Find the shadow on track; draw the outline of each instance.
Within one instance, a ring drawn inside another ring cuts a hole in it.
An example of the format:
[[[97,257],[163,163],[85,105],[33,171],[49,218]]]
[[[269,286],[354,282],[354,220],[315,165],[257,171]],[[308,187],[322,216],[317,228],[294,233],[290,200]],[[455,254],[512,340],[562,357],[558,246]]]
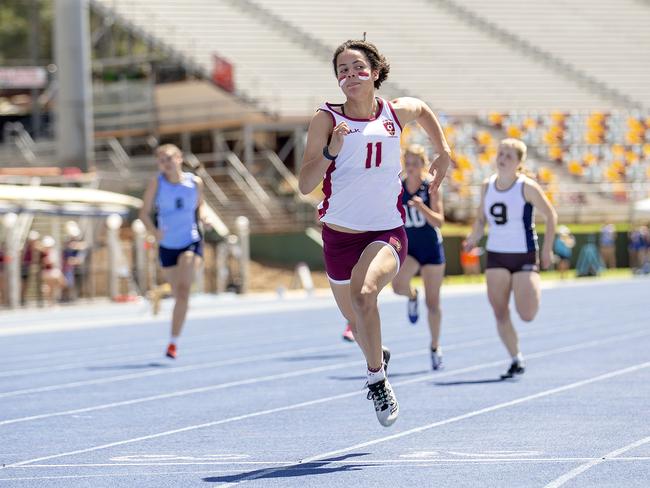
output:
[[[498,383],[507,382],[507,379],[503,378],[486,378],[488,379],[467,380],[444,382],[434,382],[433,384],[437,386],[451,386],[464,385],[481,384]]]
[[[325,354],[321,355],[301,356],[289,357],[279,359],[282,361],[294,362],[301,361],[319,360],[338,359],[348,357],[349,354],[339,353],[337,354]]]
[[[390,381],[391,380],[396,378],[418,376],[432,372],[429,370],[422,370],[409,372],[397,373],[393,373],[389,371],[388,377]],[[330,376],[329,379],[344,381],[352,380],[361,381],[367,380],[367,376]]]
[[[157,362],[149,362],[151,363],[137,364],[125,364],[121,365],[101,366],[93,366],[85,368],[90,371],[117,370],[133,370],[153,368],[166,368],[171,366],[168,364]]]
[[[225,482],[230,483],[245,481],[251,479],[275,479],[332,474],[341,472],[356,471],[362,470],[364,467],[373,466],[373,464],[346,464],[338,466],[328,467],[329,464],[355,457],[368,455],[370,453],[356,453],[334,458],[304,463],[298,463],[287,466],[261,469],[242,473],[234,475],[218,476],[203,478],[203,481],[213,483]]]

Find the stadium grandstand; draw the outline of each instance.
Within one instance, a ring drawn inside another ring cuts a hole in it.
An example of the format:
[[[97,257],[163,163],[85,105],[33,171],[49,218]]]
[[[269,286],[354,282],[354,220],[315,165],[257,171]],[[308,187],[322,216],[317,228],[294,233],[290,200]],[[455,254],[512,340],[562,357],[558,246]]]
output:
[[[645,81],[650,70],[649,4],[643,2],[594,0],[534,2],[459,0],[403,0],[398,6],[388,1],[331,2],[275,0],[88,0],[92,59],[92,155],[83,169],[57,159],[53,112],[57,110],[58,77],[52,52],[41,52],[38,62],[7,60],[6,66],[32,64],[48,67],[46,83],[36,89],[3,89],[0,93],[2,136],[0,164],[13,170],[2,175],[3,183],[71,185],[141,196],[145,182],[157,171],[150,155],[158,144],[170,142],[182,147],[187,165],[206,183],[206,198],[220,229],[234,229],[237,216],[248,216],[253,234],[300,232],[313,225],[319,190],[306,198],[299,193],[296,178],[309,119],[322,101],[342,101],[332,73],[331,54],[340,41],[366,36],[380,47],[391,63],[390,79],[382,88],[383,97],[412,95],[426,100],[439,116],[454,152],[454,167],[450,170],[445,195],[447,218],[465,223],[472,219],[482,180],[490,173],[500,138],[519,137],[529,145],[529,170],[534,173],[566,222],[629,221],[636,201],[647,197],[650,178],[650,92]],[[49,33],[54,1],[40,0],[40,24]],[[427,141],[415,127],[406,127],[402,144]]]

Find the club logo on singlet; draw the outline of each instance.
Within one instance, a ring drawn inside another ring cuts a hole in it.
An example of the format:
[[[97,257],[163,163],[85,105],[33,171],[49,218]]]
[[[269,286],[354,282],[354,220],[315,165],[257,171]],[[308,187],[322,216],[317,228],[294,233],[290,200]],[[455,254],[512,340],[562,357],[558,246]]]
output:
[[[386,130],[389,134],[391,136],[395,136],[395,128],[394,124],[392,120],[387,119],[383,121],[383,124]]]
[[[399,239],[395,237],[390,237],[389,241],[389,245],[390,245],[399,253],[401,250],[402,249],[402,245]]]

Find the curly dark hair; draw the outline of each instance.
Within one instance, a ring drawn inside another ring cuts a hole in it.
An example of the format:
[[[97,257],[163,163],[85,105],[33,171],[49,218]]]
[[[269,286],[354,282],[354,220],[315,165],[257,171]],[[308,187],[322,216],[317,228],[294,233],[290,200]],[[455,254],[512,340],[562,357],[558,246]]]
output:
[[[372,70],[378,70],[379,74],[377,80],[374,81],[374,88],[379,89],[383,81],[387,79],[390,70],[390,66],[384,55],[382,55],[374,44],[364,40],[348,40],[337,47],[334,53],[332,61],[335,75],[337,75],[337,58],[345,49],[357,50],[363,52],[367,58],[370,64]]]

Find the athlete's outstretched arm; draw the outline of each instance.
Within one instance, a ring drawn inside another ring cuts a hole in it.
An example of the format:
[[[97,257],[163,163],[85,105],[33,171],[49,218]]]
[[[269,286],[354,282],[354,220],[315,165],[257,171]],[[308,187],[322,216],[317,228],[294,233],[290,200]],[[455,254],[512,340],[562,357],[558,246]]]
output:
[[[484,210],[484,201],[488,183],[486,180],[482,186],[480,203],[477,212],[477,216],[473,226],[472,231],[465,240],[463,245],[466,252],[469,252],[477,246],[484,234],[485,230],[486,220]]]
[[[150,217],[153,207],[158,185],[158,180],[156,176],[149,181],[144,193],[142,206],[139,213],[139,218],[144,224],[148,231],[155,236],[159,243],[162,237],[160,230],[158,230]]]
[[[439,188],[451,163],[451,152],[440,123],[433,112],[427,104],[417,98],[407,97],[402,97],[391,102],[401,125],[403,127],[410,122],[415,121],[423,128],[429,137],[435,149],[438,156],[431,166],[430,171],[434,178],[429,191],[433,191]]]
[[[323,149],[327,144],[330,155],[336,156],[342,147],[344,134],[345,136],[350,130],[344,122],[333,128],[333,120],[331,115],[321,110],[319,110],[313,117],[309,126],[307,140],[299,175],[299,188],[301,192],[306,195],[313,191],[323,179],[326,171],[332,162],[324,157],[323,153]]]
[[[524,198],[529,202],[543,214],[546,222],[546,231],[544,237],[544,242],[540,258],[542,268],[546,269],[550,267],[552,259],[552,252],[557,222],[557,214],[549,200],[538,183],[533,180],[527,178],[524,185]]]

